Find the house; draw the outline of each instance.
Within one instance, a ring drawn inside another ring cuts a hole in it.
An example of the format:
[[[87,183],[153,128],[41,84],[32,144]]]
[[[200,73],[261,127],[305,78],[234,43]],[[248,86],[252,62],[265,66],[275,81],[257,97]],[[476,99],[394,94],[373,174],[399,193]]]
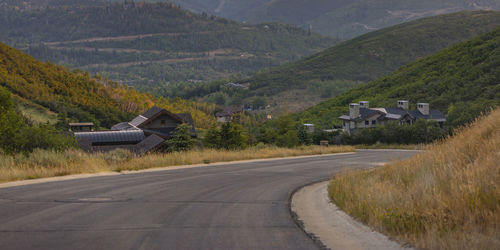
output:
[[[116,124],[108,131],[97,131],[75,132],[74,135],[77,139],[79,146],[86,151],[93,152],[97,151],[104,152],[113,150],[119,148],[127,149],[133,152],[140,154],[159,149],[165,141],[171,138],[178,125],[185,123],[190,124],[190,132],[192,137],[196,137],[196,132],[191,115],[187,113],[181,114],[174,114],[164,109],[157,107],[152,107],[129,122],[124,122]]]
[[[445,115],[438,110],[431,110],[429,103],[417,103],[417,110],[409,110],[409,102],[405,100],[398,100],[396,108],[369,108],[369,101],[362,101],[358,103],[351,103],[349,106],[349,113],[341,116],[339,118],[342,122],[342,128],[345,132],[350,133],[356,129],[372,128],[380,125],[384,125],[391,121],[399,121],[400,124],[414,124],[418,119],[435,120],[440,124],[441,128],[446,120]]]
[[[75,132],[88,132],[93,131],[94,124],[89,122],[90,123],[69,123],[70,129],[70,131]]]
[[[234,107],[226,107],[220,112],[216,113],[217,122],[222,123],[232,122],[234,118],[236,115],[240,115],[243,111],[243,109],[242,108]]]
[[[315,126],[314,124],[310,124],[306,123],[307,124],[303,124],[303,125],[308,133],[313,133],[315,130]]]

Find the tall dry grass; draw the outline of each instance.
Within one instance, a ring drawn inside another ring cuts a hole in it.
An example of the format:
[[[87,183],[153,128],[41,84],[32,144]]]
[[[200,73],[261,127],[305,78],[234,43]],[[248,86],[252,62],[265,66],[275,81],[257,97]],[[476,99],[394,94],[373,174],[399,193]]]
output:
[[[105,153],[88,154],[81,151],[73,150],[58,153],[49,151],[37,150],[28,155],[20,155],[12,156],[0,154],[0,182],[47,177],[59,176],[75,174],[105,172],[113,171],[136,170],[182,165],[201,164],[267,158],[285,157],[307,155],[315,155],[348,152],[354,151],[354,147],[342,146],[332,146],[328,147],[312,146],[293,148],[263,147],[255,147],[243,150],[235,151],[211,150],[212,149],[191,151],[185,152],[177,152],[165,154],[151,154],[138,157],[125,150],[116,150],[111,152]]]
[[[352,172],[335,176],[329,187],[330,196],[335,203],[348,213],[374,228],[400,240],[408,242],[416,247],[424,249],[500,249],[500,108],[491,112],[488,116],[480,118],[470,125],[458,130],[453,137],[429,146],[427,151],[415,156],[408,160],[392,163],[380,168],[369,170]]]

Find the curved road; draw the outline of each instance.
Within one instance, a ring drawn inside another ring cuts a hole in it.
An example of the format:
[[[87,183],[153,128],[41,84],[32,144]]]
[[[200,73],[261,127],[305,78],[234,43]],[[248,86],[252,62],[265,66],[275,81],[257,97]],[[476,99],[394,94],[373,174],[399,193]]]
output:
[[[0,189],[0,249],[318,249],[318,245],[312,240],[296,225],[289,212],[289,199],[294,190],[304,185],[328,178],[333,174],[344,169],[369,167],[394,159],[405,158],[415,153],[410,151],[375,151],[365,150],[357,153],[306,158],[263,161],[194,168],[98,177],[20,186]]]

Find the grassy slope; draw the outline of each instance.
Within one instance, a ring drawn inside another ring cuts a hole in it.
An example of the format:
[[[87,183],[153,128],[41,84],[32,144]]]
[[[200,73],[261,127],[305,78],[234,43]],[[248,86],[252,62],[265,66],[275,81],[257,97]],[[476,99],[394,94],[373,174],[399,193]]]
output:
[[[279,67],[273,70],[259,74],[250,79],[251,89],[260,94],[275,93],[292,87],[297,88],[304,88],[313,81],[343,80],[360,81],[369,81],[390,73],[399,67],[420,58],[427,56],[461,41],[470,39],[482,33],[490,31],[500,24],[500,12],[477,11],[479,12],[461,12],[418,20],[370,33],[342,43],[305,59]]]
[[[347,110],[347,105],[351,102],[363,100],[371,101],[371,106],[383,106],[394,107],[397,99],[407,99],[414,105],[418,102],[429,102],[432,108],[436,108],[448,114],[448,119],[452,125],[456,126],[470,121],[476,115],[487,107],[500,104],[500,71],[498,66],[500,62],[500,27],[493,31],[439,52],[434,55],[417,61],[401,68],[392,74],[351,90],[346,93],[321,103],[298,114],[298,118],[306,121],[329,126],[334,123],[339,123],[337,117]]]
[[[102,127],[109,127],[118,122],[125,121],[131,118],[137,113],[150,107],[155,104],[166,108],[174,112],[191,112],[198,126],[208,126],[213,120],[209,112],[213,111],[213,106],[178,99],[170,101],[166,99],[156,98],[119,85],[109,81],[104,84],[89,76],[88,73],[80,72],[73,73],[66,68],[49,63],[43,63],[19,51],[4,44],[0,43],[0,85],[4,86],[14,94],[20,97],[26,107],[31,106],[35,108],[36,104],[28,105],[32,102],[60,113],[66,113],[71,120],[80,122],[91,121]]]
[[[199,80],[211,79],[236,73],[249,73],[264,68],[304,57],[337,43],[337,39],[309,33],[302,29],[283,24],[247,25],[211,16],[195,14],[178,8],[169,3],[160,4],[130,3],[116,3],[104,5],[87,5],[57,6],[40,9],[28,9],[0,8],[0,40],[23,50],[43,61],[48,60],[61,64],[93,72],[103,72],[117,80],[131,80],[152,85],[160,82],[177,81],[192,79]],[[112,37],[135,36],[147,34],[147,36],[109,40]],[[97,37],[102,39],[89,41],[66,42]]]
[[[458,130],[453,137],[428,147],[427,151],[405,161],[393,163],[380,168],[335,176],[329,187],[330,196],[335,203],[345,211],[376,229],[398,239],[406,241],[418,248],[427,249],[499,249],[500,221],[500,182],[499,178],[500,144],[500,108],[480,119],[473,124]]]

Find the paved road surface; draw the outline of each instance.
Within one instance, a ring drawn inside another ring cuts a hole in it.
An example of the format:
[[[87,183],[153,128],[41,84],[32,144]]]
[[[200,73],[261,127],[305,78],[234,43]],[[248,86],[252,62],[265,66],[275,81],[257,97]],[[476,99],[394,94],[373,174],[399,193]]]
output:
[[[133,174],[90,178],[13,187],[0,189],[0,249],[284,249],[318,249],[317,245],[296,225],[289,212],[289,197],[298,187],[330,177],[334,173],[347,168],[369,167],[389,160],[408,157],[414,153],[406,151],[361,151],[353,154],[269,161]]]

